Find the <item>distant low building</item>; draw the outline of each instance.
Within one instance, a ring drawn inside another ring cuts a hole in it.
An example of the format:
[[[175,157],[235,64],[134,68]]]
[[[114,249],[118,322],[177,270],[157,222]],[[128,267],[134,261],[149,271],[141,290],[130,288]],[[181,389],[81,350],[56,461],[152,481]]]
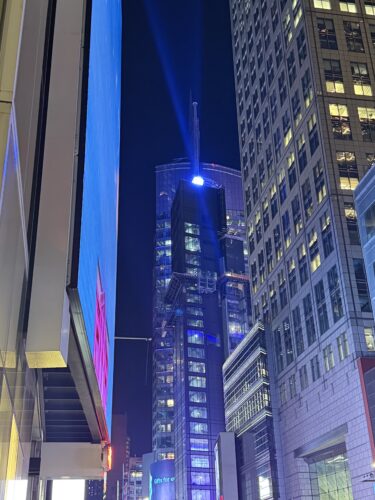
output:
[[[130,457],[129,462],[129,473],[126,487],[125,498],[127,500],[143,500],[142,487],[142,479],[143,475],[142,464],[142,457]]]

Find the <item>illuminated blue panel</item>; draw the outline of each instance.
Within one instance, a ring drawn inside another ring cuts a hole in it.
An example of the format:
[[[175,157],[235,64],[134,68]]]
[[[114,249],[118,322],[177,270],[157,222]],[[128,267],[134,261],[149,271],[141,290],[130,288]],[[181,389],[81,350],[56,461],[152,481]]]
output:
[[[164,460],[162,461],[154,462],[150,467],[150,489],[149,496],[151,500],[170,500],[176,498],[175,493],[175,468],[173,460]]]
[[[78,288],[87,335],[91,350],[94,355],[97,296],[99,290],[101,294],[102,314],[106,321],[106,329],[101,329],[107,336],[108,374],[103,374],[107,395],[103,400],[109,433],[111,426],[115,318],[117,249],[118,201],[119,167],[121,66],[121,34],[122,27],[121,0],[93,0],[92,5],[91,34],[90,44],[86,135],[80,247],[78,278]]]

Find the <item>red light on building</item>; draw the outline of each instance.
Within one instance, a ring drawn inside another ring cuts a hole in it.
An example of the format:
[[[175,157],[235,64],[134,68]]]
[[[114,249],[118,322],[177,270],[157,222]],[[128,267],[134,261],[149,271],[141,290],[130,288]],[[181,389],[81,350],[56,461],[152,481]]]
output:
[[[107,460],[107,464],[108,470],[109,472],[112,468],[112,446],[109,445],[107,451],[108,456]]]

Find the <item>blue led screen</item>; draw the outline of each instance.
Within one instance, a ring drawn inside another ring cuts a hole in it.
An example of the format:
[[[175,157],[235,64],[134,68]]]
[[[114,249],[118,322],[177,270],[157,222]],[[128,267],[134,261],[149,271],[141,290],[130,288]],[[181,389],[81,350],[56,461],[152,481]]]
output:
[[[119,167],[120,130],[121,68],[121,47],[122,25],[121,0],[92,0],[92,10],[89,60],[87,116],[84,168],[79,263],[78,272],[78,290],[88,339],[95,364],[95,355],[105,367],[102,357],[103,352],[95,353],[95,335],[99,332],[107,350],[107,373],[99,373],[99,367],[95,366],[109,433],[111,426],[115,318],[116,288],[117,246]],[[101,308],[98,320],[98,299]]]

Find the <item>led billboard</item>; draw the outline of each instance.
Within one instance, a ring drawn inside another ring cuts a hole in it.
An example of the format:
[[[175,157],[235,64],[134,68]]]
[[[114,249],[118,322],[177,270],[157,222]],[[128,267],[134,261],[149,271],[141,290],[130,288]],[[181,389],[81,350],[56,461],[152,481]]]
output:
[[[116,287],[117,245],[119,164],[120,132],[121,64],[121,0],[92,0],[91,10],[90,45],[88,60],[87,104],[82,200],[81,212],[77,287],[81,306],[83,319],[107,424],[109,431],[111,424],[112,389],[114,345]]]

